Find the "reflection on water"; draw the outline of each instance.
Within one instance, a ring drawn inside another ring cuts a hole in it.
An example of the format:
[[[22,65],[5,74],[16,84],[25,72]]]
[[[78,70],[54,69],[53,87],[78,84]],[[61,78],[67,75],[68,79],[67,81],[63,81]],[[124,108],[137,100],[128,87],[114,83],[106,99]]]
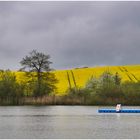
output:
[[[33,138],[31,139],[38,138],[82,138],[101,138],[105,139],[110,138],[114,139],[117,138],[128,138],[126,139],[140,138],[140,114],[121,114],[117,113],[113,114],[110,113],[106,114],[98,114],[98,108],[100,107],[86,106],[35,106],[26,106],[10,107],[0,107],[0,138]],[[134,108],[134,107],[125,107],[128,108]],[[140,107],[135,107],[136,108],[140,108]]]

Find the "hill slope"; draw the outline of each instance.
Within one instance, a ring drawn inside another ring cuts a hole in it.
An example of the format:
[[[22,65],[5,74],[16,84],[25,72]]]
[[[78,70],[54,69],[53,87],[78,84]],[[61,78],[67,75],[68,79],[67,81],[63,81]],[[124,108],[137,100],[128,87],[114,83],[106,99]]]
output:
[[[88,79],[92,76],[96,77],[97,78],[105,71],[109,70],[110,72],[114,74],[114,73],[118,72],[122,79],[122,81],[131,81],[138,82],[136,81],[140,80],[140,65],[127,65],[125,66],[112,66],[96,67],[86,68],[82,68],[67,70],[59,70],[54,72],[56,76],[56,77],[59,81],[57,85],[59,94],[60,93],[65,93],[65,92],[69,86],[69,83],[70,83],[73,88],[76,83],[76,86],[81,87],[83,87],[86,83]],[[68,74],[69,76],[69,81],[68,80]]]
[[[57,86],[58,90],[57,89],[57,94],[61,95],[66,93],[66,90],[69,88],[70,84],[72,88],[73,87],[76,85],[78,87],[84,87],[89,78],[90,80],[91,76],[93,76],[97,78],[105,71],[109,70],[111,73],[116,74],[114,73],[118,72],[122,79],[122,81],[131,81],[138,82],[136,81],[140,80],[140,65],[128,65],[124,66],[111,66],[95,67],[85,68],[81,68],[66,70],[59,70],[53,71],[53,72],[58,80]],[[22,83],[25,82],[27,82],[24,76],[24,72],[16,72],[17,80]],[[69,81],[68,79],[69,76]]]

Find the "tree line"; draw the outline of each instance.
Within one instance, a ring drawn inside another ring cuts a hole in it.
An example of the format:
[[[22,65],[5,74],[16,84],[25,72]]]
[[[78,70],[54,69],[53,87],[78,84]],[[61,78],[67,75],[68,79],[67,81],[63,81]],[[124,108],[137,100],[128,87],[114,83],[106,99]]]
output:
[[[51,72],[52,70],[49,65],[53,63],[49,60],[50,56],[43,53],[38,52],[35,50],[32,51],[20,61],[21,67],[20,71],[24,71],[25,75],[24,77],[29,80],[23,83],[19,83],[16,79],[16,75],[12,71],[8,70],[0,70],[0,105],[8,105],[37,104],[59,104],[63,105],[67,104],[69,105],[73,104],[84,105],[114,105],[118,103],[129,105],[140,105],[140,83],[138,80],[137,82],[131,81],[122,82],[122,79],[119,73],[112,74],[110,71],[106,71],[98,78],[93,76],[86,82],[85,87],[77,87],[74,75],[72,71],[71,72],[75,87],[71,87],[69,79],[69,74],[67,73],[69,84],[69,88],[66,92],[68,93],[64,96],[56,96],[55,93],[57,89],[55,85],[58,81],[55,77],[55,75]]]
[[[74,88],[68,90],[69,94],[67,95],[76,96],[83,96],[85,102],[84,103],[84,104],[91,105],[115,105],[119,103],[126,105],[140,105],[140,82],[138,81],[136,82],[132,81],[128,81],[122,82],[122,78],[121,77],[117,72],[114,74],[113,75],[110,71],[106,71],[98,78],[92,76],[87,82],[84,88],[78,88],[80,89]]]

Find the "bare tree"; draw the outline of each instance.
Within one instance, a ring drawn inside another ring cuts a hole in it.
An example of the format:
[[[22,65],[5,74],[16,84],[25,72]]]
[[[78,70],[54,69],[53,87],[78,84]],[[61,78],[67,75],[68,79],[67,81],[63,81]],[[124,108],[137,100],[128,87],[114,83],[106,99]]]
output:
[[[37,76],[37,80],[38,86],[37,91],[38,93],[36,94],[40,95],[41,82],[42,78],[42,76],[45,74],[42,72],[47,72],[51,71],[50,66],[51,63],[53,63],[49,61],[50,57],[50,55],[45,54],[38,52],[35,50],[34,50],[30,52],[28,56],[25,56],[25,58],[23,58],[21,62],[20,62],[23,67],[22,70],[28,69],[31,72],[36,72]]]

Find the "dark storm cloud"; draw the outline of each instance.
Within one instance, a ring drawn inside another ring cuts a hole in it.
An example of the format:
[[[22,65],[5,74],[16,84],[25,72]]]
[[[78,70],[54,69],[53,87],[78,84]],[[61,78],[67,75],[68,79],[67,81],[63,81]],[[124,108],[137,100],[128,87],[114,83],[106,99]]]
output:
[[[19,61],[29,52],[34,49],[51,55],[51,61],[53,61],[53,68],[57,69],[61,69],[84,66],[105,65],[112,65],[135,64],[139,63],[140,55],[139,56],[140,48],[139,46],[140,42],[140,20],[139,16],[140,10],[140,2],[49,2],[0,2],[0,58],[1,62],[0,64],[0,68],[4,69],[8,68],[12,69],[16,69],[20,68]]]

